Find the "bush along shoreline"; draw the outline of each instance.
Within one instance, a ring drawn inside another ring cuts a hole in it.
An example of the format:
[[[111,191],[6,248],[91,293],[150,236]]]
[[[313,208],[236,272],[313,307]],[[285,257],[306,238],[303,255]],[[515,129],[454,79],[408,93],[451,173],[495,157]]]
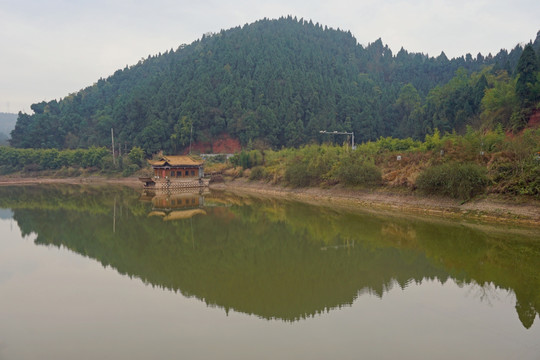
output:
[[[117,155],[113,158],[111,151],[103,147],[92,147],[88,149],[69,149],[65,150],[51,149],[21,149],[4,146],[0,146],[0,175],[18,175],[23,177],[42,176],[48,176],[60,178],[65,177],[74,177],[88,175],[119,176],[128,177],[147,166],[144,152],[141,148],[135,147],[122,155]]]
[[[540,200],[540,129],[530,129],[514,136],[504,133],[501,128],[491,131],[481,132],[468,129],[465,135],[449,134],[442,136],[436,131],[422,142],[410,139],[381,138],[374,142],[363,143],[354,150],[349,146],[321,145],[308,145],[298,148],[285,148],[277,151],[252,149],[240,152],[223,164],[209,164],[207,172],[217,172],[230,179],[241,177],[297,188],[312,187],[329,187],[339,184],[346,187],[367,189],[384,188],[418,193],[427,196],[437,195],[466,201],[483,194],[497,194],[526,197]]]

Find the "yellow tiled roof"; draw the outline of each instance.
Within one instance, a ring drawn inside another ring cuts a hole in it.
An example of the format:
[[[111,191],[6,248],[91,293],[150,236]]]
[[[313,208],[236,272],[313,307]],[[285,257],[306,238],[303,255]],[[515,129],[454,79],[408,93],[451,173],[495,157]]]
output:
[[[194,166],[198,166],[204,164],[204,160],[196,158],[192,156],[183,155],[175,156],[162,156],[159,160],[155,161],[148,161],[153,166],[162,166],[166,164],[173,166],[180,166],[185,165]]]

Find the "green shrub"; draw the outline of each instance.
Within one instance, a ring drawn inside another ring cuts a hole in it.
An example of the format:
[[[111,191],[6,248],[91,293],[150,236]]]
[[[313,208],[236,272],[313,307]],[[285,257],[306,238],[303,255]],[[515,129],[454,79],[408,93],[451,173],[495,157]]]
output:
[[[373,163],[366,160],[358,154],[353,152],[343,157],[335,171],[336,178],[343,184],[356,186],[360,185],[364,186],[369,185],[374,185],[381,182],[382,176],[380,169],[373,164]]]
[[[139,166],[135,164],[130,164],[125,167],[122,173],[122,176],[125,177],[131,176],[133,174],[137,171],[139,170]]]
[[[248,151],[242,150],[241,152],[236,154],[230,158],[231,164],[235,166],[242,166],[243,169],[246,169],[261,165],[264,163],[264,158],[262,152],[258,150],[254,150]]]
[[[420,141],[416,141],[411,138],[400,139],[389,137],[384,138],[380,137],[375,143],[379,150],[379,152],[390,151],[405,151],[413,149],[417,149],[421,147],[422,143]]]
[[[110,152],[105,148],[100,148],[92,147],[89,149],[65,150],[49,149],[24,149],[5,147],[0,147],[0,166],[11,168],[17,170],[30,165],[35,169],[37,164],[42,170],[51,169],[58,169],[64,166],[77,167],[94,167],[99,166],[102,160]]]
[[[473,163],[462,163],[452,162],[430,167],[423,171],[418,177],[416,181],[416,185],[419,190],[427,194],[435,194],[462,199],[469,199],[483,192],[488,184],[487,171],[485,168]]]
[[[41,156],[39,164],[44,169],[55,169],[60,168],[61,164],[59,160],[59,156],[60,152],[56,149],[46,149],[44,150],[37,150],[41,152]]]
[[[260,180],[266,178],[267,174],[265,168],[261,166],[257,166],[253,168],[252,167],[249,177],[250,180]]]
[[[433,135],[426,134],[424,144],[423,142],[423,147],[427,150],[433,150],[438,151],[443,146],[443,142],[440,135],[440,131],[436,128],[433,133]]]
[[[132,163],[137,165],[140,167],[144,164],[145,154],[142,148],[136,146],[134,147],[133,147],[129,153],[128,157]]]
[[[310,185],[314,180],[308,171],[308,165],[301,157],[297,157],[289,162],[287,164],[284,176],[285,181],[290,185],[296,187],[306,187]]]

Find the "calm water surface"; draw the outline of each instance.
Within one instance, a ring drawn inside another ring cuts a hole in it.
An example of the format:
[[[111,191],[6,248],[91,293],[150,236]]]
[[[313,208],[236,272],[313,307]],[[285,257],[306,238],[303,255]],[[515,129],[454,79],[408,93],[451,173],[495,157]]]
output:
[[[234,196],[224,193],[144,194],[129,188],[31,186],[27,187],[0,187],[0,359],[380,359],[540,359],[540,232],[536,229],[496,228],[476,224],[432,222],[339,210],[283,201]]]

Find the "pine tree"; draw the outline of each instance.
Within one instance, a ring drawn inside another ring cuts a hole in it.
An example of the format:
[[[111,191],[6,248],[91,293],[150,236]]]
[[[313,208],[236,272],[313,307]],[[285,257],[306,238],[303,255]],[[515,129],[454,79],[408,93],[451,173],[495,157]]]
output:
[[[538,61],[534,50],[532,44],[528,44],[524,49],[517,66],[517,73],[518,77],[516,85],[516,93],[520,101],[523,108],[529,108],[536,103],[538,95],[532,90],[536,84],[537,80],[536,72],[537,73],[539,69]]]

